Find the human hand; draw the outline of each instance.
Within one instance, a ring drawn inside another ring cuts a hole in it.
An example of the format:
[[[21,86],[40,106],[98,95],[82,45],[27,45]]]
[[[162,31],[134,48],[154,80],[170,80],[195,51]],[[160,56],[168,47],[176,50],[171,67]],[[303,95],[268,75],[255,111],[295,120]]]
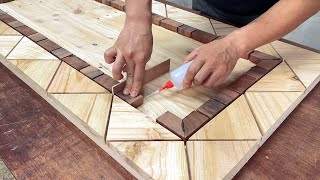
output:
[[[222,83],[230,74],[234,68],[238,59],[244,54],[232,43],[232,40],[225,38],[216,40],[198,47],[187,56],[184,58],[184,63],[194,60],[188,69],[183,82],[184,88],[187,89],[191,87],[192,83],[196,85],[203,85],[204,87],[211,88],[216,86]]]
[[[126,23],[125,27],[121,32],[114,46],[110,48],[106,51],[104,56],[107,63],[109,64],[113,63],[112,74],[113,72],[113,77],[117,80],[121,80],[123,77],[122,72],[126,72],[127,76],[126,85],[123,92],[125,95],[129,95],[133,97],[137,96],[141,89],[144,79],[145,67],[147,62],[151,57],[153,42],[151,27],[143,23]]]

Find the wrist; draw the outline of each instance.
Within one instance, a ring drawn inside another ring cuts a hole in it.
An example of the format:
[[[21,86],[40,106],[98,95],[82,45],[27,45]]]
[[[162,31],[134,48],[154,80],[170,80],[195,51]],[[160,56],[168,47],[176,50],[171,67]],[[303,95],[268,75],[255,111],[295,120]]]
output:
[[[248,39],[245,33],[242,29],[239,29],[226,36],[224,39],[230,43],[230,46],[234,48],[234,50],[238,57],[247,57],[248,55],[253,49],[251,49],[250,45],[251,45],[249,41],[250,41],[249,37]]]

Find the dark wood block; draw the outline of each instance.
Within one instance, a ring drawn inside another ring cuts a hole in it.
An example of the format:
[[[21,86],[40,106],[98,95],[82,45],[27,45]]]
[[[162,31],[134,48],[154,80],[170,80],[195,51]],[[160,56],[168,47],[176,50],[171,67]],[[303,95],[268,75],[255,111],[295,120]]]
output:
[[[157,14],[152,14],[152,23],[159,26],[161,25],[161,21],[165,19],[166,19],[166,18]]]
[[[183,129],[183,123],[182,119],[181,119],[175,115],[170,112],[167,112],[161,115],[161,116],[157,118],[156,122],[158,123],[173,133],[179,137],[183,140],[185,140],[185,137]]]
[[[115,80],[111,77],[105,74],[102,75],[97,77],[93,79],[96,82],[105,88],[110,92],[112,92],[112,87],[117,84],[119,83],[119,82]]]
[[[105,5],[111,6],[111,1],[113,0],[100,0],[102,4],[107,4]]]
[[[38,32],[32,29],[27,26],[23,25],[25,26],[22,26],[15,28],[15,30],[26,36],[28,36],[36,33]]]
[[[103,74],[104,73],[97,68],[93,66],[89,66],[87,67],[86,67],[80,70],[80,72],[81,72],[85,75],[91,79],[93,79]]]
[[[0,0],[0,4],[10,2],[15,0]]]
[[[226,106],[228,106],[230,104],[240,96],[240,94],[230,89],[227,88],[221,89],[218,94],[214,97],[212,98],[220,102]]]
[[[7,24],[13,28],[15,28],[25,25],[19,21],[11,21],[13,22],[10,22]]]
[[[114,1],[110,1],[110,5],[116,9],[123,11],[125,11],[125,2],[120,0],[112,0]]]
[[[187,140],[196,132],[207,123],[210,119],[210,118],[197,111],[193,111],[187,116],[183,119],[183,124],[185,136],[185,141]]]
[[[282,60],[263,60],[257,64],[257,66],[265,69],[269,71],[270,71],[282,62]]]
[[[161,20],[160,25],[165,28],[172,31],[177,32],[178,32],[178,27],[182,26],[183,24],[174,20],[166,18],[167,19]]]
[[[64,58],[72,55],[73,54],[63,48],[58,48],[60,49],[53,50],[51,53],[58,57],[59,59],[63,59]]]
[[[249,59],[249,60],[257,64],[258,63],[262,60],[280,60],[280,58],[273,56],[270,55],[256,50],[254,50],[251,54],[250,52]]]
[[[269,72],[269,71],[265,69],[258,66],[256,66],[250,69],[250,70],[246,72],[246,74],[257,79],[258,80],[260,79]]]
[[[201,30],[195,30],[197,31],[193,31],[191,35],[191,38],[197,41],[204,43],[208,43],[216,39],[217,38],[219,37],[217,36]]]
[[[210,99],[202,105],[197,109],[197,111],[205,115],[211,119],[224,109],[226,106],[220,102],[214,99]]]
[[[46,37],[39,33],[34,33],[36,34],[29,35],[28,38],[35,42],[36,42],[47,39]]]
[[[61,47],[52,41],[48,39],[44,39],[46,40],[39,41],[36,43],[45,49],[50,52],[54,50],[56,50],[60,48],[61,48]]]
[[[245,74],[243,75],[231,84],[228,87],[228,88],[237,92],[241,94],[242,94],[257,81],[256,79],[248,75]]]
[[[1,15],[8,14],[0,9],[0,15]]]
[[[94,1],[102,3],[102,0],[96,0]]]
[[[131,97],[130,95],[124,95],[122,91],[118,92],[115,95],[119,97],[120,98],[125,101],[132,106],[136,108],[142,105],[143,103],[144,98],[143,97],[142,95],[139,95],[135,97]]]
[[[84,68],[89,66],[89,64],[84,61],[76,56],[72,55],[73,56],[69,56],[62,59],[62,61],[66,62],[68,64],[74,68],[78,70],[80,70]]]
[[[7,14],[4,14],[0,16],[0,20],[6,23],[9,23],[15,21],[17,20],[11,16]]]
[[[191,38],[192,34],[192,32],[196,31],[197,29],[194,28],[190,26],[186,25],[181,25],[183,26],[178,27],[178,33],[184,36]]]

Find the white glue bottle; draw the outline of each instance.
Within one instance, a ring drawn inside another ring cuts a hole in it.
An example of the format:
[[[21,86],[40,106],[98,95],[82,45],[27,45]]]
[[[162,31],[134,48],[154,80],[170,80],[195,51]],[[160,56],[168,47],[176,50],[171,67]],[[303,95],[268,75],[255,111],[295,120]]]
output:
[[[167,81],[164,86],[159,89],[159,92],[165,89],[169,89],[175,86],[176,87],[180,90],[184,89],[183,88],[183,80],[186,74],[188,69],[192,62],[193,61],[191,61],[187,63],[178,68],[171,72],[170,73],[171,80]]]

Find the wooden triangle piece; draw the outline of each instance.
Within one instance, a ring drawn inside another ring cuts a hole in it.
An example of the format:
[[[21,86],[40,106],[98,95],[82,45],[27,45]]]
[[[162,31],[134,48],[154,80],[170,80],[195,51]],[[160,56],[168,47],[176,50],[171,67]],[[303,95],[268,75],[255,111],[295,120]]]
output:
[[[208,179],[206,180],[215,179],[232,179],[232,178],[254,153],[258,149],[258,145],[257,141],[187,141],[187,150],[190,168],[191,174],[191,179]]]
[[[24,37],[9,55],[7,58],[8,60],[13,59],[29,59],[48,60],[57,59],[57,58],[35,43],[26,37]]]
[[[303,92],[248,92],[244,95],[246,95],[248,102],[255,117],[260,130],[263,135],[272,128],[274,124],[285,114],[286,114],[290,113],[289,108],[297,104],[294,103],[297,99],[302,93]]]
[[[278,91],[303,91],[306,89],[305,88],[298,78],[295,75],[287,65],[285,62],[283,62],[266,75],[246,91],[255,92]]]
[[[111,147],[120,152],[121,157],[134,166],[137,171],[144,171],[148,177],[145,177],[145,179],[175,179],[180,180],[190,179],[188,173],[187,157],[186,156],[184,143],[176,141],[138,141],[134,142],[111,142],[110,145]]]
[[[261,138],[261,134],[257,125],[255,119],[245,98],[243,94],[243,96],[241,96],[221,112],[208,123],[194,134],[189,140],[222,140],[226,139],[231,140],[246,140],[259,139]]]
[[[20,40],[23,37],[21,36],[0,36],[0,54],[5,57],[9,54],[16,45]]]
[[[53,94],[53,97],[57,99],[60,102],[69,110],[73,113],[80,119],[86,123],[90,128],[94,130],[103,137],[106,131],[107,124],[109,116],[109,111],[111,100],[111,94]]]
[[[149,140],[181,140],[179,138],[168,130],[157,123],[149,117],[128,104],[117,96],[114,96],[110,117],[106,141],[120,141]]]
[[[38,60],[9,60],[9,61],[39,85],[43,88],[46,89],[50,83],[53,78],[55,73],[57,70],[59,66],[60,62],[59,60],[44,61]]]
[[[21,35],[21,34],[12,28],[7,25],[1,21],[0,22],[0,35]]]
[[[81,73],[67,64],[63,62],[62,63],[55,76],[48,89],[49,94],[50,93],[104,93],[108,92],[108,91]]]

